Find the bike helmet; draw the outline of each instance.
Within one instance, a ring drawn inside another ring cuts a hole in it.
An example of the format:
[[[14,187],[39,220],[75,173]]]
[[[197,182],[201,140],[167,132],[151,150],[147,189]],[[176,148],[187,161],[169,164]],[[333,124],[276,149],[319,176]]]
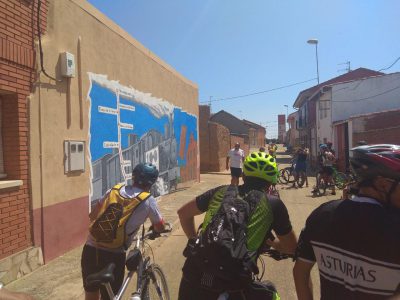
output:
[[[350,156],[350,164],[353,171],[360,180],[365,180],[372,179],[378,176],[380,176],[398,181],[400,180],[400,146],[394,145],[372,145],[370,146],[361,146],[351,149]]]
[[[320,144],[319,147],[322,151],[322,149],[326,149],[329,147],[325,144]]]
[[[141,185],[153,185],[157,180],[159,173],[156,167],[150,163],[138,163],[140,164],[136,165],[132,172],[133,181]]]
[[[274,158],[267,153],[263,152],[253,152],[247,156],[244,162],[243,173],[244,171],[245,176],[252,177],[256,177],[264,180],[269,182],[273,184],[277,184],[277,179],[278,171],[276,161]]]

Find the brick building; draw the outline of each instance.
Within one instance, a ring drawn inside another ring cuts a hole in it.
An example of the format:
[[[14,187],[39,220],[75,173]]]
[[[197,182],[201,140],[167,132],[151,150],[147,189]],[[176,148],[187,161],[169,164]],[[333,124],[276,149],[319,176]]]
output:
[[[38,36],[37,27],[37,20],[38,2],[22,0],[0,0],[0,127],[0,253],[1,281],[7,282],[15,278],[11,277],[22,275],[40,264],[40,249],[32,247],[33,236],[31,218],[32,214],[29,173],[29,115],[28,111],[30,94],[35,75],[36,55],[34,43]],[[48,5],[47,1],[41,1],[40,24],[41,32],[45,32],[47,9]],[[28,269],[22,270],[20,266],[23,260],[33,255],[37,261],[28,263]],[[8,268],[4,269],[2,265],[10,265],[10,261],[19,261],[19,265],[14,266],[13,275]]]
[[[226,166],[226,159],[228,151],[233,148],[235,143],[239,142],[246,155],[250,153],[250,147],[255,148],[262,146],[265,142],[265,128],[250,121],[245,120],[241,120],[223,110],[211,116],[210,107],[206,105],[199,105],[199,121],[200,151],[200,168],[201,172],[217,172],[225,170]]]
[[[346,159],[339,159],[338,163],[340,170],[345,170],[349,167],[348,162],[348,151],[360,141],[365,141],[369,144],[399,144],[400,136],[400,109],[395,109],[386,111],[352,116],[347,120],[334,123],[334,130],[338,144],[337,151],[339,156]]]

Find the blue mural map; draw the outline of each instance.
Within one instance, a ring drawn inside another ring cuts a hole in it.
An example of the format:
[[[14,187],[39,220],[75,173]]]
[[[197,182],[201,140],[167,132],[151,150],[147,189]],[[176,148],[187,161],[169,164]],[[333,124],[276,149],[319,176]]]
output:
[[[92,199],[98,197],[115,184],[130,178],[133,167],[140,162],[154,162],[159,169],[161,182],[158,186],[159,194],[167,193],[171,185],[175,185],[180,175],[180,169],[188,164],[186,155],[192,139],[197,143],[197,116],[188,113],[170,103],[139,92],[139,95],[144,95],[139,101],[133,96],[127,97],[122,93],[117,93],[115,88],[102,82],[98,83],[91,78],[91,88],[88,97],[90,101],[89,149],[91,158],[92,170]],[[154,110],[152,105],[157,106]]]

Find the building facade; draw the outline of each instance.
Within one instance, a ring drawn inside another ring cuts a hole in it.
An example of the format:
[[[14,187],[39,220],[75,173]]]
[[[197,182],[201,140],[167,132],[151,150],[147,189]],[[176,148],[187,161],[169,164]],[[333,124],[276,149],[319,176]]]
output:
[[[38,39],[38,23],[41,33],[45,34],[46,28],[48,5],[48,1],[41,1],[40,10],[37,1],[11,0],[0,0],[0,281],[6,283],[24,275],[43,264],[40,246],[35,248],[32,223],[32,196],[30,188],[32,182],[29,176],[31,171],[29,163],[32,154],[29,145],[30,138],[29,105],[33,85],[37,74],[35,69],[37,65],[35,43]]]
[[[356,80],[383,75],[383,73],[363,68],[360,68],[355,70],[331,79],[305,90],[301,91],[294,102],[293,106],[298,109],[298,124],[300,143],[301,145],[310,149],[310,154],[311,166],[315,166],[318,153],[318,145],[326,141],[332,141],[334,137],[332,129],[332,124],[333,120],[330,106],[330,86],[342,83],[352,82]]]

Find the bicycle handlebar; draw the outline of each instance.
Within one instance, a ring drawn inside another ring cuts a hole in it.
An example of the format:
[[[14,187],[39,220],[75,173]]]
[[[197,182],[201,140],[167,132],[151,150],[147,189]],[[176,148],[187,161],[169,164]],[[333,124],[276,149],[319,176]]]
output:
[[[268,248],[270,249],[264,249],[262,253],[260,254],[268,256],[278,261],[290,258],[293,258],[294,256],[290,254],[285,254],[278,251],[272,248]]]
[[[164,230],[160,232],[154,230],[153,226],[150,226],[147,233],[142,237],[140,237],[140,240],[145,240],[147,239],[154,240],[159,237],[168,236],[162,233],[170,233],[172,230],[172,226],[170,223],[166,222],[164,225]]]

